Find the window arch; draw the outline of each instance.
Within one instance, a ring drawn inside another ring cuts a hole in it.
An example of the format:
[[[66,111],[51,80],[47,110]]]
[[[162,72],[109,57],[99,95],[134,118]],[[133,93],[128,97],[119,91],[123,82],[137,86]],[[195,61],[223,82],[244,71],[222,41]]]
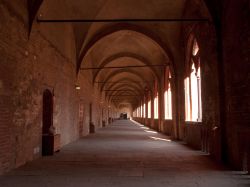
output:
[[[165,115],[164,113],[165,119],[172,119],[172,96],[171,83],[170,79],[171,81],[171,73],[169,69],[170,68],[166,68],[165,73],[164,88],[165,86],[164,99],[164,107]]]
[[[191,39],[191,47],[188,52],[187,55],[188,56],[186,66],[186,77],[184,81],[185,89],[185,120],[188,121],[194,121],[201,122],[202,120],[202,114],[201,93],[201,82],[200,78],[201,78],[200,57],[200,51],[199,46],[196,39],[193,36]]]

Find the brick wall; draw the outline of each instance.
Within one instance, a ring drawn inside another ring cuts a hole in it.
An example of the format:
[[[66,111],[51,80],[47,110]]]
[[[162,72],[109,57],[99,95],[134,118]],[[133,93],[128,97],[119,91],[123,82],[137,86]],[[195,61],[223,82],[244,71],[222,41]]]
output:
[[[241,169],[242,167],[243,155],[241,150],[243,145],[248,148],[248,155],[250,155],[250,144],[246,145],[246,142],[243,141],[242,134],[248,132],[248,136],[250,136],[249,132],[250,126],[250,88],[250,52],[249,48],[250,44],[250,2],[248,1],[241,0],[239,1],[228,1],[224,12],[222,36],[223,35],[222,41],[223,43],[223,54],[225,81],[225,99],[226,97],[225,116],[227,129],[226,134],[228,147],[227,151],[228,155],[228,161],[236,168]]]
[[[8,96],[5,96],[1,95],[0,108],[0,156],[0,173],[2,173],[7,169],[11,167],[12,159],[11,161],[11,156],[12,156],[10,151],[14,148],[11,147],[10,124],[11,126],[11,113],[8,108],[8,107],[10,104],[10,100]]]
[[[202,124],[208,129],[205,129],[210,145],[208,149],[217,159],[227,162],[236,169],[243,169],[244,155],[250,155],[250,146],[245,137],[250,136],[249,132],[250,116],[249,118],[250,107],[249,103],[250,99],[250,82],[250,76],[249,72],[250,66],[250,54],[249,50],[250,42],[250,2],[246,0],[241,0],[237,1],[231,0],[223,2],[211,0],[206,1],[213,18],[216,23],[215,31],[212,31],[211,28],[205,28],[205,24],[197,30],[200,43],[204,52],[202,56],[205,61],[205,76],[203,76],[204,83],[202,90],[206,98],[203,102],[203,113],[205,117]],[[215,131],[213,127],[218,127]],[[217,11],[214,7],[218,7]],[[214,93],[218,93],[217,97]],[[216,81],[216,84],[211,84]]]
[[[183,44],[185,47],[185,55],[187,55],[186,51],[193,46],[188,43],[190,35],[193,35],[197,40],[200,50],[201,81],[202,115],[202,125],[200,125],[196,122],[197,123],[189,123],[185,122],[185,111],[184,86],[184,82],[185,76],[183,71],[179,81],[180,115],[181,123],[180,130],[181,138],[188,142],[192,146],[199,149],[202,147],[203,151],[208,152],[217,160],[221,160],[221,131],[222,129],[220,121],[220,99],[219,95],[220,93],[219,76],[221,76],[219,70],[219,63],[218,59],[217,42],[218,42],[215,28],[212,24],[204,23],[200,24],[190,23],[185,23],[183,26]],[[197,1],[198,11],[191,11],[195,8],[191,4],[187,4],[187,8],[185,13],[185,17],[192,17],[201,15],[208,11],[204,8],[202,4]]]
[[[101,127],[100,96],[98,90],[91,84],[92,76],[85,75],[76,77],[76,66],[75,58],[72,51],[72,34],[71,29],[65,26],[60,26],[57,31],[53,26],[52,28],[34,23],[30,37],[28,37],[27,15],[26,6],[1,1],[0,4],[0,18],[1,22],[0,27],[0,82],[0,174],[14,168],[24,164],[28,161],[41,157],[42,124],[42,105],[43,91],[48,88],[54,95],[54,105],[53,122],[57,133],[61,134],[61,146],[65,145],[89,133],[89,106],[92,102],[93,110],[92,115],[94,124],[98,127]],[[81,134],[79,134],[79,102],[84,106]],[[81,88],[80,92],[75,89],[75,83],[80,82]],[[65,41],[59,40],[59,38],[65,38]]]

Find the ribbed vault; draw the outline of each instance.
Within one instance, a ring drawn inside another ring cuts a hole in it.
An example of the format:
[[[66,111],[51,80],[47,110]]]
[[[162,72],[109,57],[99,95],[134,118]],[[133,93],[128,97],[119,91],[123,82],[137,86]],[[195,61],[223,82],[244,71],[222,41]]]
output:
[[[112,103],[119,107],[123,102],[128,103],[122,106],[136,106],[145,93],[145,90],[153,91],[155,81],[160,82],[164,74],[166,66],[170,66],[171,73],[174,77],[177,70],[182,68],[184,60],[182,57],[184,53],[181,35],[183,23],[179,21],[169,22],[94,22],[73,22],[64,23],[72,28],[75,46],[76,72],[86,76],[92,76],[93,86],[98,88],[99,92],[103,95],[107,101]],[[80,0],[76,1],[66,0],[56,0],[52,1],[48,0],[28,0],[30,15],[30,26],[37,13],[39,19],[55,19],[59,20],[82,19],[96,20],[99,19],[162,19],[166,18],[171,19],[181,19],[188,15],[188,18],[209,18],[208,12],[204,11],[205,4],[201,1],[197,0],[188,1],[186,0],[176,0],[174,1],[162,0],[149,1],[143,0],[134,1],[130,0]],[[63,22],[57,25],[42,25],[42,27],[50,28],[51,33],[55,32],[58,28],[64,28]],[[187,14],[185,7],[193,7],[191,14]]]

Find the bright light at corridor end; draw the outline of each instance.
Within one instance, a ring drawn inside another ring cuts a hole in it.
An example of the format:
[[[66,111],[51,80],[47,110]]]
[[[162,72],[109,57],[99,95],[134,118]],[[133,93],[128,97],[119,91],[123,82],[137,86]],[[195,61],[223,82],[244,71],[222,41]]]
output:
[[[82,89],[81,88],[79,85],[75,85],[75,89],[78,90]]]

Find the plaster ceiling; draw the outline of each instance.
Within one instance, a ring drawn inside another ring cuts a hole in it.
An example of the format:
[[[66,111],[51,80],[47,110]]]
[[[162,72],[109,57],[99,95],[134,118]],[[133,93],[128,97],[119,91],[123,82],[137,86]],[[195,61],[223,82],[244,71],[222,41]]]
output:
[[[151,66],[161,64],[170,65],[173,72],[178,65],[177,62],[182,60],[183,53],[183,46],[181,46],[181,36],[182,22],[124,22],[120,23],[112,22],[103,22],[99,23],[95,22],[85,23],[70,23],[74,34],[75,42],[75,50],[77,62],[77,72],[82,68],[91,67],[105,67],[122,66],[145,65],[150,65],[150,67],[136,68],[125,68],[90,70],[93,76],[93,82],[104,82],[98,86],[101,92],[107,89],[112,89],[116,90],[121,89],[127,91],[116,91],[105,93],[106,98],[116,103],[136,103],[140,94],[144,93],[145,89],[153,90],[153,82],[160,79],[163,75],[164,67]],[[39,18],[46,19],[88,19],[92,20],[101,19],[178,19],[184,18],[185,8],[188,3],[197,6],[197,0],[151,0],[88,0],[44,0],[38,12]],[[206,15],[200,15],[197,17],[191,15],[187,18],[195,18],[206,17]],[[136,93],[134,97],[124,95],[134,95],[131,93]]]

